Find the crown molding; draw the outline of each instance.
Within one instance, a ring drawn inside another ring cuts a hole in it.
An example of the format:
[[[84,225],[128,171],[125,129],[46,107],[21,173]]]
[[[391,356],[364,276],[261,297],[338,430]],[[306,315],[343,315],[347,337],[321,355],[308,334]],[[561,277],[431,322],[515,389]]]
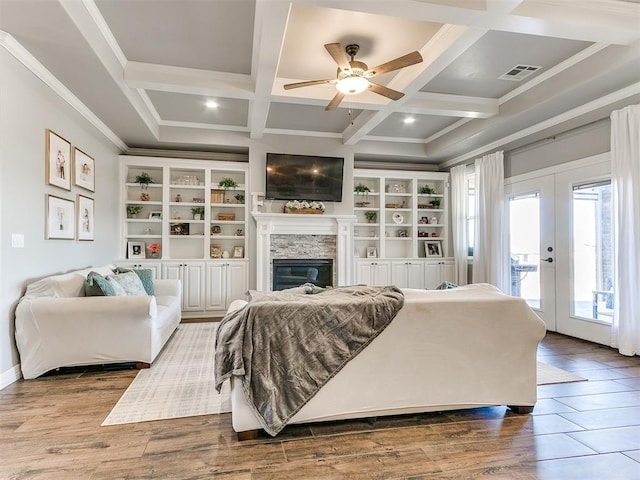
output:
[[[0,45],[4,48],[29,70],[41,80],[54,92],[64,100],[110,141],[123,152],[128,146],[110,129],[81,101],[30,53],[11,35],[4,31],[0,31]]]

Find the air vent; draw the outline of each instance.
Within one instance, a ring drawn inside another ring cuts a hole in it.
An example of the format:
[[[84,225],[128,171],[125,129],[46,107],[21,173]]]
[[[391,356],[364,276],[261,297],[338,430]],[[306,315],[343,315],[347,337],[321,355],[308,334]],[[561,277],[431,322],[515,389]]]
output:
[[[518,64],[502,75],[497,78],[504,80],[520,81],[534,73],[543,67],[535,66]]]

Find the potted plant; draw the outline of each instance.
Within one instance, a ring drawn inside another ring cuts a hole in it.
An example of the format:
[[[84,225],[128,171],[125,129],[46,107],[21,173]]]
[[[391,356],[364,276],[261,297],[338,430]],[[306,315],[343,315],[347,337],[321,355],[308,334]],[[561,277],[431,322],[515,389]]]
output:
[[[236,193],[234,197],[239,204],[244,204],[245,199],[245,195],[242,193]]]
[[[219,182],[219,186],[224,189],[225,193],[225,197],[226,195],[226,191],[229,189],[235,189],[238,185],[236,181],[231,178],[227,177],[228,178],[224,178]],[[225,198],[225,203],[230,201],[229,200]]]
[[[127,213],[129,218],[136,218],[138,213],[140,213],[142,209],[142,206],[138,205],[129,205],[126,207]]]
[[[437,209],[440,207],[440,200],[438,199],[434,199],[431,201],[432,207],[432,208]]]
[[[369,187],[361,183],[360,183],[354,187],[354,192],[360,195],[365,195],[371,191]]]
[[[365,215],[365,217],[369,223],[375,223],[377,218],[377,212],[373,211],[366,211],[364,215]]]
[[[140,184],[141,188],[146,189],[150,183],[154,183],[152,178],[148,173],[143,171],[141,174],[137,175],[135,179],[135,182]]]
[[[418,193],[421,194],[430,194],[434,193],[434,191],[430,186],[426,185],[425,185],[420,188]]]
[[[199,206],[197,207],[192,207],[191,210],[193,217],[194,220],[201,220],[205,210],[204,207]]]

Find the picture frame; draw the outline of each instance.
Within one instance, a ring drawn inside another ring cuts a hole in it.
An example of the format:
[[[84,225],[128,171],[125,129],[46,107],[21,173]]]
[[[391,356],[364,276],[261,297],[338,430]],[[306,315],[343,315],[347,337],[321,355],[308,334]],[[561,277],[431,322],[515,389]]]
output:
[[[424,245],[425,251],[425,257],[442,257],[442,248],[440,240],[434,240],[432,241],[425,241]]]
[[[233,252],[233,258],[244,258],[244,248],[241,246],[235,246]]]
[[[77,206],[76,215],[76,221],[77,239],[80,241],[95,241],[95,222],[94,199],[80,194],[78,194],[76,202]]]
[[[74,147],[73,152],[73,171],[74,185],[78,186],[91,192],[95,192],[95,160],[77,147]]]
[[[72,163],[71,158],[71,143],[50,129],[46,129],[46,152],[45,159],[46,183],[68,191],[72,190],[71,189]]]
[[[151,220],[161,220],[162,218],[162,211],[151,211],[148,218]]]
[[[377,258],[377,251],[376,247],[367,247],[366,252],[367,258]]]
[[[146,255],[146,246],[145,242],[133,242],[129,241],[127,245],[127,258],[132,259],[144,259]]]
[[[75,240],[75,201],[48,194],[46,197],[46,217],[47,221],[46,228],[46,239]]]

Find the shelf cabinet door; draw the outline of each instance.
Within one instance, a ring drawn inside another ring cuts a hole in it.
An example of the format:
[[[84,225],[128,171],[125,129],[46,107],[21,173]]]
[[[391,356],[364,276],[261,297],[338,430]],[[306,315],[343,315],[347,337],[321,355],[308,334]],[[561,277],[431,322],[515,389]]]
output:
[[[205,274],[205,266],[204,262],[168,262],[163,265],[163,278],[170,279],[180,280],[182,285],[182,292],[183,296],[182,303],[182,311],[195,311],[204,310]]]
[[[420,261],[412,260],[410,261],[396,261],[392,262],[391,279],[392,284],[400,288],[411,288],[420,289],[424,288],[425,282],[425,275],[424,262]]]
[[[391,266],[389,261],[361,261],[357,262],[356,271],[356,283],[374,286],[385,286],[390,284],[391,278]]]
[[[216,262],[207,264],[207,275],[206,310],[221,310],[226,308],[226,275],[224,275],[226,268],[224,264]]]
[[[225,308],[226,310],[232,301],[245,298],[248,287],[248,283],[247,262],[231,262],[227,264],[228,276]]]
[[[445,281],[453,282],[454,272],[454,262],[451,260],[442,260],[438,261],[427,261],[425,268],[425,287],[428,289],[435,289],[442,283]]]

